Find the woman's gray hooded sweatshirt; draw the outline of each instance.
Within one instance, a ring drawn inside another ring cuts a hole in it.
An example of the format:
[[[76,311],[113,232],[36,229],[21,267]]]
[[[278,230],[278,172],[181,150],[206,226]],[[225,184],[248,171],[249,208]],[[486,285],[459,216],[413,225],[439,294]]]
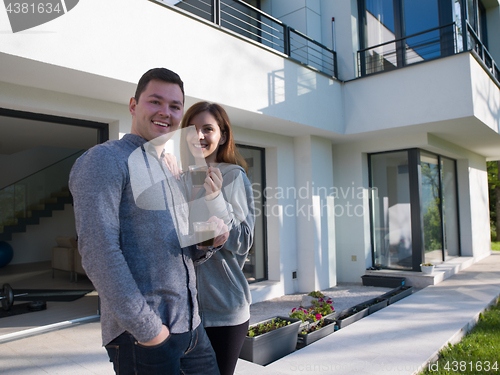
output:
[[[204,187],[199,191],[191,204],[190,215],[194,212],[196,217],[206,220],[211,216],[215,216],[223,220],[230,230],[229,238],[222,248],[214,253],[207,261],[196,267],[199,308],[203,323],[205,327],[232,326],[241,324],[249,320],[251,297],[248,284],[242,270],[249,251],[253,243],[255,212],[252,188],[243,168],[233,164],[221,163],[216,165],[221,171],[223,178],[222,193],[209,202],[204,199],[206,193]],[[188,187],[190,181],[188,176]]]

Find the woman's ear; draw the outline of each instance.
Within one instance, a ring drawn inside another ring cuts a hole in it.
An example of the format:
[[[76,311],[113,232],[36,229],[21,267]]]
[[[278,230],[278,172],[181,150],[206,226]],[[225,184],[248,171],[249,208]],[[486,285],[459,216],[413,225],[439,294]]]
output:
[[[223,132],[219,141],[219,145],[223,145],[226,141],[226,132]]]

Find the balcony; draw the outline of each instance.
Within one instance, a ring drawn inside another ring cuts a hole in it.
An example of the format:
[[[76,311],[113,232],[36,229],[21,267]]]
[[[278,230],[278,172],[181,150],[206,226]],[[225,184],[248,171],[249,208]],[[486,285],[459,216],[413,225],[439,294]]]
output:
[[[280,21],[241,0],[149,0],[193,17],[213,24],[228,32],[235,33],[247,40],[262,45],[285,55],[291,60],[332,77],[337,77],[336,58],[336,52]]]
[[[462,37],[462,32],[455,22],[451,24],[431,29],[402,38],[380,44],[358,51],[358,76],[364,76],[380,72],[387,71],[418,63],[452,55],[465,51],[472,51],[481,62],[484,68],[496,84],[500,88],[500,71],[497,65],[468,22],[466,22],[467,34],[466,41]]]

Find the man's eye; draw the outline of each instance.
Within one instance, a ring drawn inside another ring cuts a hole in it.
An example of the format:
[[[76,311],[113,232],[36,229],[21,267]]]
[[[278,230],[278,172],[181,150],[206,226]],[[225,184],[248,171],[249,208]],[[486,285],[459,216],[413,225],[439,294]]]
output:
[[[151,101],[152,104],[160,104],[160,102],[156,100]]]

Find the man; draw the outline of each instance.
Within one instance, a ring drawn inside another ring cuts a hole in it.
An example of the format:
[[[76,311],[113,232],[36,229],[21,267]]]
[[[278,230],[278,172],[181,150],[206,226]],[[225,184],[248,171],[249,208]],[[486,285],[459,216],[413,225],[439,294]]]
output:
[[[76,161],[70,175],[70,189],[73,196],[79,249],[82,256],[82,264],[100,296],[102,339],[117,374],[211,374],[219,374],[214,354],[200,320],[196,296],[196,283],[193,262],[194,247],[181,248],[178,235],[187,228],[180,182],[169,174],[162,159],[163,145],[179,126],[184,110],[184,96],[183,83],[177,74],[163,67],[147,71],[139,81],[135,95],[130,101],[129,108],[132,118],[131,134],[126,134],[121,140],[110,141],[92,148]],[[153,178],[145,183],[150,187],[138,197],[131,180],[140,176],[152,175],[152,170],[163,174],[163,179]],[[225,233],[215,238],[215,246],[222,246],[229,235]],[[213,219],[218,222],[219,233],[228,232],[221,219]],[[131,154],[138,155],[142,163],[131,162]],[[142,168],[146,171],[143,175],[132,172]]]

